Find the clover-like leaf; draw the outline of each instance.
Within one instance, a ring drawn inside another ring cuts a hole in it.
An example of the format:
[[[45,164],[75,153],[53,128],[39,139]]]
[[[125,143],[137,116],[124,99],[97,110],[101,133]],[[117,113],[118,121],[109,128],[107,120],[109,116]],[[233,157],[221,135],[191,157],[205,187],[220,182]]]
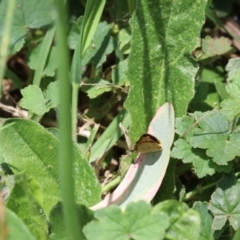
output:
[[[192,163],[194,167],[194,170],[198,177],[201,178],[207,175],[212,175],[215,173],[215,169],[213,168],[211,159],[207,156],[206,155],[204,150],[200,149],[193,149],[191,145],[189,143],[182,139],[178,139],[174,144],[174,148],[173,148],[171,153],[171,157],[178,159],[180,159],[185,163]]]
[[[164,238],[165,231],[169,224],[168,215],[159,211],[153,211],[150,205],[143,201],[140,202],[128,204],[124,212],[117,206],[113,205],[107,208],[98,210],[95,212],[95,216],[96,220],[93,221],[84,227],[83,231],[87,238],[93,240],[110,240],[114,239],[123,240],[128,240],[132,239],[137,240],[144,240],[148,239],[155,240],[159,240]]]
[[[226,67],[226,71],[228,71],[228,79],[227,79],[228,81],[234,78],[235,78],[235,77],[240,71],[240,58],[233,58],[229,60],[227,65]]]
[[[229,121],[233,120],[236,115],[240,114],[240,80],[239,82],[240,76],[240,72],[238,72],[233,76],[232,77],[231,81],[226,87],[226,89],[231,98],[229,100],[229,98],[223,101],[221,104],[223,114],[227,117]]]
[[[44,98],[44,96],[41,90],[38,86],[34,85],[31,85],[21,90],[23,97],[20,102],[20,105],[21,107],[31,111],[31,112],[36,114],[38,115],[42,115],[48,111],[49,110],[46,106],[46,101]]]
[[[218,111],[212,111],[211,114],[205,114],[207,115],[202,119],[203,114],[198,112],[195,117],[198,119],[202,118],[198,124],[200,128],[196,128],[194,131],[194,136],[189,140],[193,147],[203,148],[208,150],[206,152],[207,156],[212,157],[214,162],[220,165],[227,165],[227,162],[233,160],[235,157],[240,155],[240,128],[235,129],[235,131],[230,134],[229,129],[229,125],[227,120],[225,116]]]
[[[25,41],[25,37],[30,34],[31,29],[38,29],[51,24],[52,23],[52,19],[51,2],[48,0],[44,0],[40,1],[36,0],[16,0],[16,6],[15,4],[14,14],[11,32],[10,37],[10,49],[11,55],[18,51],[22,48]],[[0,3],[0,41],[2,41],[2,37],[4,32],[4,24],[6,20],[6,15],[8,7],[9,0],[2,0]]]
[[[200,230],[200,217],[198,212],[194,210],[189,208],[186,203],[179,202],[175,200],[170,200],[162,202],[154,207],[154,211],[159,211],[165,213],[169,216],[170,224],[168,228],[164,239],[179,240],[183,240],[181,239],[187,240],[198,239],[199,234]]]
[[[212,195],[210,203],[208,208],[212,213],[214,216],[214,220],[212,225],[212,229],[217,230],[221,230],[227,221],[228,220],[231,226],[236,230],[240,227],[240,182],[236,180],[234,174],[231,174],[227,175],[219,182],[215,191]]]
[[[202,40],[202,48],[206,55],[210,57],[212,56],[226,54],[226,53],[231,51],[232,49],[231,45],[231,41],[228,39],[230,38],[222,37],[216,39],[209,37],[211,36],[206,36],[205,39]]]

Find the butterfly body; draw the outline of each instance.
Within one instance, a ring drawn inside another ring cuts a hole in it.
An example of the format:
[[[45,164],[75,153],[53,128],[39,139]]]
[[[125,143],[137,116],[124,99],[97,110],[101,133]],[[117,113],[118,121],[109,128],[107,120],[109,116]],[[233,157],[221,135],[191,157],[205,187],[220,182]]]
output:
[[[134,151],[138,153],[147,153],[158,152],[162,150],[161,142],[155,137],[149,134],[143,134],[140,138],[136,143],[133,148],[133,152]]]

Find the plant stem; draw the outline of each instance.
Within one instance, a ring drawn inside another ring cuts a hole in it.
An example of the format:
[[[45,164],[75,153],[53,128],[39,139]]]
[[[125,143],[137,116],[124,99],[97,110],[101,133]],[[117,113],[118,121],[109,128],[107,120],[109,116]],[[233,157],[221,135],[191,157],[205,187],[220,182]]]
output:
[[[62,198],[63,203],[62,204],[63,208],[64,220],[66,226],[67,238],[71,240],[83,239],[83,235],[81,233],[79,229],[79,224],[78,220],[77,211],[74,200],[74,190],[72,168],[73,168],[72,163],[73,150],[71,134],[72,134],[71,127],[71,95],[71,91],[69,75],[69,55],[67,43],[67,12],[65,8],[65,0],[54,0],[54,4],[56,13],[56,22],[57,50],[60,54],[58,60],[58,70],[59,92],[60,97],[59,120],[60,135],[59,137],[60,141],[59,148],[59,169],[60,187]]]
[[[2,37],[2,39],[0,49],[0,81],[2,81],[4,75],[4,71],[7,58],[10,39],[10,35],[14,13],[16,1],[14,0],[10,0],[12,1],[8,1],[8,5],[5,19],[4,30]],[[2,86],[2,82],[0,85],[0,100],[1,98]]]

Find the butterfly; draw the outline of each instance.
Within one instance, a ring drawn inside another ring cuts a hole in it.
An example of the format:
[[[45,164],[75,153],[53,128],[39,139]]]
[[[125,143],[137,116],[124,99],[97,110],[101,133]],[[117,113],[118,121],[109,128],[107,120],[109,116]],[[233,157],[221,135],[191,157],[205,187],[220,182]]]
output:
[[[143,134],[140,138],[136,143],[133,148],[133,152],[134,151],[138,153],[148,153],[157,152],[162,150],[161,141],[152,135],[148,134]]]

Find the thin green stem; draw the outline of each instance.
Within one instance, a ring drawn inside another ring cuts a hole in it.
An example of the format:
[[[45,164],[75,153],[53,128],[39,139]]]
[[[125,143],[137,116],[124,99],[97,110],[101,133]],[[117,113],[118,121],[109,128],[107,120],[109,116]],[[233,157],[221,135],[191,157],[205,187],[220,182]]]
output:
[[[69,240],[84,239],[79,229],[78,217],[77,216],[77,211],[74,200],[74,190],[72,168],[73,168],[72,163],[73,150],[71,134],[72,134],[71,127],[71,107],[71,88],[69,76],[69,55],[67,43],[67,12],[65,8],[64,0],[54,0],[54,4],[56,12],[57,50],[59,52],[58,65],[58,74],[60,102],[59,115],[60,140],[59,149],[59,169],[60,187],[62,198],[63,204],[63,208],[64,220],[66,228],[67,235]]]
[[[122,178],[121,176],[117,176],[116,178],[104,186],[103,186],[102,190],[102,194],[104,194],[108,192],[114,188],[121,182]]]
[[[4,74],[5,66],[8,54],[9,45],[10,39],[10,35],[14,13],[16,2],[15,0],[10,0],[12,1],[8,1],[8,5],[6,15],[4,26],[4,32],[3,30],[2,40],[0,48],[0,81],[2,81]],[[2,84],[0,84],[0,99],[2,90],[1,88]]]
[[[186,194],[183,200],[184,201],[186,201],[190,199],[196,195],[199,194],[205,190],[206,190],[215,186],[217,186],[215,185],[219,182],[217,181],[214,182],[203,187],[200,187]]]

